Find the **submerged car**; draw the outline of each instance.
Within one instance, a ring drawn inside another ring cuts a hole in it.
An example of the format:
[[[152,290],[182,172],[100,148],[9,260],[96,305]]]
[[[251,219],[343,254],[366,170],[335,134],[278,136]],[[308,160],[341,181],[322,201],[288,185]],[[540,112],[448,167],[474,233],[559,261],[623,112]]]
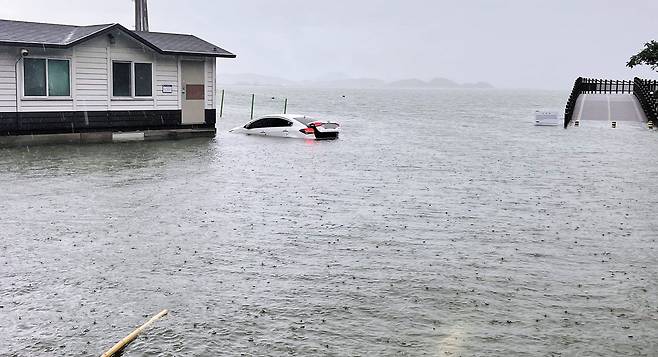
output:
[[[274,115],[269,115],[250,121],[246,125],[232,129],[230,132],[235,133],[241,133],[249,135],[254,135],[310,139],[337,139],[340,132],[340,125],[334,122],[316,119],[302,115],[284,114],[278,114]]]

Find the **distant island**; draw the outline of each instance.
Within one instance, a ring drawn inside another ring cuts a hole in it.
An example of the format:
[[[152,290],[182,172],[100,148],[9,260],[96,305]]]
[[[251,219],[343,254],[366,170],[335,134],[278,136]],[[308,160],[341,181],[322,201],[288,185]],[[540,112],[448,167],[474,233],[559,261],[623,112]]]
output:
[[[482,89],[495,88],[490,84],[486,82],[467,83],[461,84],[446,78],[437,78],[427,81],[413,78],[394,81],[387,81],[371,78],[336,78],[338,79],[325,78],[316,80],[296,81],[289,80],[277,77],[254,74],[221,74],[218,79],[219,85],[252,86],[292,86],[315,87],[354,88],[406,88],[410,89],[425,88],[429,89],[434,88],[467,88]]]

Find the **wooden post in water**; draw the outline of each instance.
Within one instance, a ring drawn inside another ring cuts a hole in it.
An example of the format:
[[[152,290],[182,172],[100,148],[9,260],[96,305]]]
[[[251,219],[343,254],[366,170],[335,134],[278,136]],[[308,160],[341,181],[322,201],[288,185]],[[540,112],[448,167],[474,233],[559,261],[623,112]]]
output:
[[[251,107],[251,112],[250,116],[252,120],[254,116],[254,106],[255,98],[255,94],[252,94]]]
[[[156,321],[167,314],[168,310],[165,309],[153,317],[148,321],[116,344],[110,349],[101,355],[101,357],[111,357],[118,352],[122,350],[130,343],[136,339],[142,332]]]
[[[287,114],[288,99],[286,98],[285,97],[284,105],[284,109],[283,113],[286,114]]]
[[[223,110],[224,102],[225,90],[223,89],[221,93],[221,97],[220,112],[220,119],[223,115]]]

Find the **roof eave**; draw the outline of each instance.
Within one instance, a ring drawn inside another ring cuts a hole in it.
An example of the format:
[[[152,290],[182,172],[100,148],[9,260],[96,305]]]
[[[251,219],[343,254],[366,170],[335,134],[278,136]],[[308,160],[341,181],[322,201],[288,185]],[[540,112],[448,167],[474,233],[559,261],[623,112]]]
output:
[[[191,56],[211,57],[224,58],[234,58],[238,57],[234,54],[230,53],[221,53],[199,52],[188,52],[172,51],[168,51],[164,50],[162,54],[168,55]]]
[[[155,51],[161,54],[165,54],[165,51],[164,51],[150,42],[144,38],[135,33],[135,32],[130,30],[119,24],[114,25],[122,31],[130,36],[134,39],[138,41]]]
[[[73,41],[66,43],[37,43],[31,42],[9,41],[0,41],[0,45],[18,46],[35,47],[58,48],[70,48],[90,39],[107,33],[116,28],[120,28],[127,32],[129,32],[122,26],[118,24],[112,24],[91,33]],[[139,41],[142,42],[141,38]]]
[[[25,42],[17,41],[0,41],[0,45],[16,47],[35,47],[58,48],[67,48],[70,46],[66,44],[44,43]]]
[[[109,32],[116,27],[122,25],[116,24],[110,24],[105,27],[91,33],[67,44],[67,47],[71,47],[88,40],[104,34]]]

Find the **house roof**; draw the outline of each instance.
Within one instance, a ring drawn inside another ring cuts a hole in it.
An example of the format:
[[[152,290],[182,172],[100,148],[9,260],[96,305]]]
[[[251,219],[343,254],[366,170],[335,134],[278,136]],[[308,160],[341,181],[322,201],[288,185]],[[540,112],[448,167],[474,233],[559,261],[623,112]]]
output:
[[[40,46],[58,48],[68,48],[82,42],[109,32],[113,30],[118,30],[123,32],[159,53],[173,55],[187,55],[234,58],[237,56],[219,47],[192,35],[132,31],[119,24],[108,24],[80,26],[40,23],[5,20],[0,20],[0,45],[21,46]]]
[[[219,47],[192,35],[152,32],[140,32],[134,31],[134,33],[164,51],[170,53],[180,53],[206,55],[221,57],[236,57],[233,54]]]

